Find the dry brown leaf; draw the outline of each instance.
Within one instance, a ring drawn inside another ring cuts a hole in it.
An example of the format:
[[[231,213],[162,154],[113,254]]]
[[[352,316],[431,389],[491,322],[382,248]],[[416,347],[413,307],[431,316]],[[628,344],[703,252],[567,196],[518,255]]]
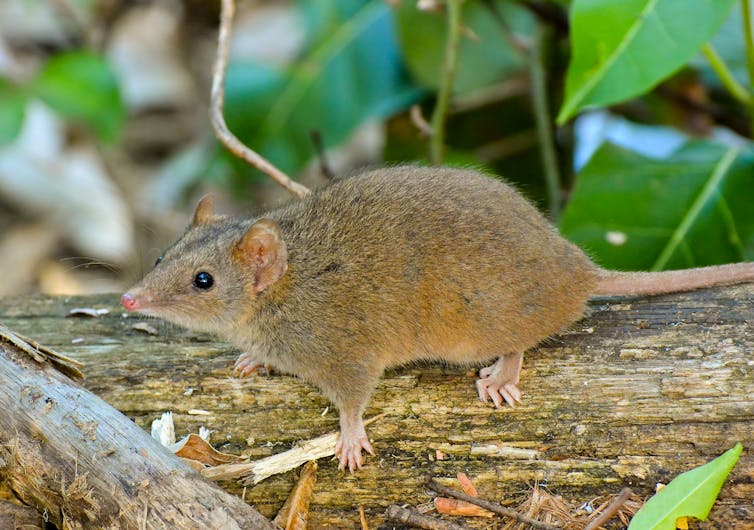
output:
[[[493,513],[476,505],[461,500],[443,497],[436,497],[434,500],[434,504],[437,511],[442,514],[459,516],[474,517],[494,517]]]
[[[181,460],[193,469],[199,472],[206,468],[206,465],[196,460],[191,459],[187,458],[181,458]]]
[[[313,493],[316,480],[316,473],[318,466],[316,460],[308,461],[303,467],[299,479],[285,503],[274,519],[275,524],[283,527],[287,530],[306,530],[309,513],[309,506]]]
[[[466,474],[462,472],[457,472],[457,479],[462,489],[466,494],[474,497],[478,497],[478,492],[474,485]]]
[[[196,434],[190,434],[179,441],[171,448],[176,455],[185,459],[193,460],[209,466],[216,466],[221,464],[238,463],[244,459],[235,455],[218,452],[215,448]]]

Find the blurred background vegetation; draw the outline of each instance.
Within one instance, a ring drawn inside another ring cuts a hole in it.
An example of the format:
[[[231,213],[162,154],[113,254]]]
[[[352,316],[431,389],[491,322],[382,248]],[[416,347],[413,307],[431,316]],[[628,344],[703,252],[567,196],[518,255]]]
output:
[[[754,58],[748,0],[687,0],[631,1],[464,0],[462,6],[458,63],[446,127],[444,163],[482,168],[515,184],[603,266],[624,269],[680,268],[754,258],[754,152],[751,147]],[[211,132],[207,109],[220,6],[216,0],[3,0],[0,4],[0,272],[0,294],[117,292],[141,275],[180,233],[197,198],[208,191],[217,193],[222,211],[259,213],[289,199],[285,191],[220,148]],[[230,129],[243,141],[309,187],[323,184],[315,138],[320,138],[335,174],[347,174],[371,165],[427,161],[429,140],[416,123],[432,114],[442,77],[448,21],[445,2],[429,0],[239,0],[227,75],[225,115]]]

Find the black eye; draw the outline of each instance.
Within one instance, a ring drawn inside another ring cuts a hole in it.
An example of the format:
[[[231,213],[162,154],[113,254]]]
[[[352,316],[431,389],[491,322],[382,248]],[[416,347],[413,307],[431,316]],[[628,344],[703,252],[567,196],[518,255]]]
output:
[[[202,271],[198,273],[195,277],[193,282],[194,286],[199,289],[206,290],[212,287],[214,282],[212,275],[207,272]]]
[[[160,264],[163,260],[163,256],[159,256],[156,260],[154,264],[154,268],[155,267]]]

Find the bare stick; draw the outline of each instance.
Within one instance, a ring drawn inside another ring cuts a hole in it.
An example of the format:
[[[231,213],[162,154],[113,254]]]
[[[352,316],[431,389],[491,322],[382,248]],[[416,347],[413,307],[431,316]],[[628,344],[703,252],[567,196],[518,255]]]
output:
[[[230,152],[266,174],[291,193],[301,198],[311,193],[308,188],[294,181],[266,159],[242,143],[228,128],[223,115],[225,73],[227,66],[230,37],[235,7],[233,0],[222,0],[222,5],[217,54],[213,74],[210,114],[212,124],[216,137],[227,147]]]
[[[468,527],[422,514],[413,508],[406,508],[395,505],[390,505],[386,511],[386,519],[426,530],[468,530]]]
[[[432,135],[430,139],[430,161],[433,165],[442,163],[445,137],[445,122],[450,99],[452,92],[458,61],[458,49],[460,36],[461,18],[461,6],[462,0],[448,0],[447,7],[447,32],[444,62],[440,88],[438,92],[437,99],[431,120]]]
[[[426,483],[427,487],[443,495],[451,497],[471,503],[498,514],[513,518],[519,521],[539,530],[561,530],[561,527],[542,522],[505,507],[499,504],[476,497],[471,496],[463,492],[445,486],[428,476]]]
[[[620,492],[600,515],[591,521],[583,530],[595,530],[611,519],[626,502],[630,497],[633,491],[629,488],[623,488]]]
[[[412,122],[422,134],[427,137],[431,137],[433,133],[432,128],[426,120],[422,114],[421,108],[418,104],[414,104],[410,109],[410,118]]]
[[[358,509],[359,513],[360,520],[361,530],[369,530],[369,526],[366,517],[365,512],[363,506],[360,505]]]
[[[333,180],[335,178],[335,174],[328,161],[325,148],[321,133],[315,129],[310,130],[310,135],[319,163],[321,175],[329,180]]]
[[[202,470],[202,474],[207,478],[215,481],[241,478],[244,485],[250,486],[258,483],[272,475],[282,473],[294,469],[311,460],[333,456],[339,432],[332,432],[299,444],[291,449],[274,455],[247,463],[231,464],[223,464]],[[383,413],[364,421],[365,426],[384,417],[387,414]]]
[[[548,193],[548,203],[550,216],[555,222],[559,219],[561,211],[561,180],[558,167],[554,136],[551,127],[552,122],[548,106],[546,70],[545,65],[545,54],[543,48],[547,42],[547,34],[544,28],[536,27],[532,50],[529,58],[531,66],[531,74],[533,89],[532,97],[543,169],[545,174],[545,181]]]

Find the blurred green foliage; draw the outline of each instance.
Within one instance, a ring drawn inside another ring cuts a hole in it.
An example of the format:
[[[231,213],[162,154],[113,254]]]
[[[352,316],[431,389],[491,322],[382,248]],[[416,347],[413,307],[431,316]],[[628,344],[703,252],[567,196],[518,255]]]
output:
[[[23,122],[27,100],[26,96],[23,90],[13,86],[5,80],[0,79],[0,146],[12,142],[20,132]]]
[[[621,2],[597,2],[590,0],[574,0],[571,9],[571,19],[573,56],[566,80],[566,95],[558,120],[561,124],[587,106],[602,106],[631,98],[643,93],[687,63],[717,31],[725,20],[735,0],[665,0],[649,2],[645,0],[625,0]]]
[[[525,63],[525,58],[508,44],[505,33],[501,31],[500,24],[482,2],[469,2],[464,9],[464,28],[466,36],[459,45],[459,65],[454,84],[454,92],[461,93],[484,88],[521,70]],[[442,72],[445,43],[446,25],[444,13],[419,11],[414,2],[401,2],[396,10],[396,20],[403,57],[416,80],[423,85],[436,90],[440,79],[438,73]],[[503,0],[494,0],[494,7],[518,36],[531,37],[535,21],[526,10],[514,3]]]
[[[561,229],[568,237],[597,257],[603,267],[653,270],[685,268],[754,259],[754,218],[752,214],[754,150],[728,147],[706,141],[694,141],[686,144],[666,159],[651,159],[609,144],[600,148],[581,172],[571,200],[562,218]]]
[[[295,62],[283,70],[256,62],[233,63],[228,70],[226,88],[226,115],[229,126],[242,141],[252,146],[285,172],[295,172],[315,155],[310,134],[314,129],[320,134],[326,147],[336,146],[346,140],[354,129],[369,119],[384,119],[418,100],[422,92],[409,78],[402,61],[393,23],[393,12],[386,2],[325,0],[318,2],[299,2],[299,7],[308,31],[306,48]],[[252,174],[252,170],[234,160],[233,165],[241,175]]]
[[[532,104],[530,70],[537,58],[528,51],[537,37],[547,81],[545,99],[553,115],[559,106],[561,126],[556,132],[560,187],[556,192],[568,201],[560,225],[563,233],[581,245],[603,266],[620,269],[675,268],[754,258],[754,148],[751,143],[753,99],[748,67],[754,63],[754,45],[747,50],[743,9],[750,0],[588,0],[528,2],[505,0],[464,0],[459,65],[447,128],[446,163],[481,167],[504,176],[541,205],[547,193],[535,116],[543,110]],[[418,10],[416,0],[402,0],[393,5],[383,0],[296,0],[290,4],[306,35],[293,60],[284,65],[249,60],[231,62],[227,72],[225,114],[230,129],[244,142],[293,176],[316,156],[310,132],[317,131],[327,147],[341,146],[365,121],[385,121],[387,134],[384,158],[387,163],[426,160],[427,142],[408,116],[408,107],[418,102],[426,118],[433,110],[435,92],[442,77],[447,19],[442,4],[429,11]],[[29,98],[40,98],[69,120],[87,125],[102,142],[116,142],[127,118],[112,70],[103,57],[87,51],[65,50],[53,54],[29,82],[19,86],[0,80],[0,146],[9,144],[19,132]],[[216,145],[195,147],[165,164],[163,174],[179,167],[181,187],[209,178],[245,188],[261,176]],[[611,146],[622,132],[613,120],[594,120],[590,113],[566,122],[584,109],[613,104],[611,111],[659,133],[673,126],[691,138],[662,158],[643,155],[656,139],[654,134],[636,134]],[[710,42],[722,62],[713,66],[699,51]],[[577,153],[594,152],[583,166]],[[724,68],[733,74],[724,82]]]
[[[40,98],[66,118],[87,124],[102,141],[108,143],[116,140],[125,121],[126,113],[121,100],[116,77],[106,60],[102,57],[89,52],[77,51],[56,55],[49,59],[29,87],[30,92]]]

